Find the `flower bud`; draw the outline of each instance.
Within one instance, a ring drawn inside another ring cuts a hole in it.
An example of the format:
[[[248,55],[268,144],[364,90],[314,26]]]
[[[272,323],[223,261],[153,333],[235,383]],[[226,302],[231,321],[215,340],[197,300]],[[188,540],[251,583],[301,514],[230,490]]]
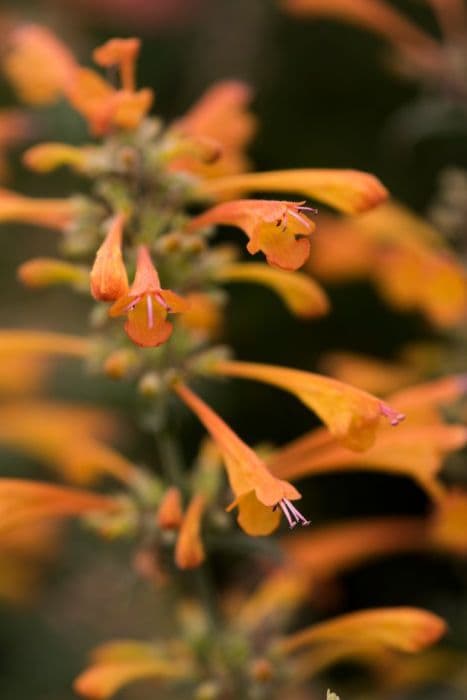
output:
[[[128,279],[122,255],[122,243],[123,227],[125,219],[122,214],[118,214],[111,221],[108,232],[104,241],[97,252],[93,267],[91,271],[91,291],[94,298],[100,301],[114,301],[127,293],[128,289]]]

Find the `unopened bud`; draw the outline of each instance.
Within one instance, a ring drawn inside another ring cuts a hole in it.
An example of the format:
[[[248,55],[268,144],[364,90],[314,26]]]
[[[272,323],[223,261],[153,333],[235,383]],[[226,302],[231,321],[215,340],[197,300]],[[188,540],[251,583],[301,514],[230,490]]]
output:
[[[170,487],[165,493],[162,500],[156,515],[156,520],[159,527],[164,530],[177,530],[180,528],[183,518],[182,503],[181,494],[178,488],[174,487]]]
[[[120,349],[111,353],[105,360],[103,367],[104,373],[109,377],[113,379],[121,379],[127,376],[138,364],[138,355],[131,349]]]
[[[159,394],[162,386],[162,382],[160,376],[155,372],[148,372],[143,376],[139,382],[138,386],[138,390],[141,395],[147,398],[153,398]]]
[[[221,689],[219,683],[216,681],[211,680],[205,682],[201,684],[196,688],[194,696],[195,700],[218,700],[221,696]]]
[[[253,660],[250,669],[250,675],[253,680],[259,683],[266,683],[272,680],[274,674],[274,670],[272,664],[268,659],[264,658],[258,658]]]

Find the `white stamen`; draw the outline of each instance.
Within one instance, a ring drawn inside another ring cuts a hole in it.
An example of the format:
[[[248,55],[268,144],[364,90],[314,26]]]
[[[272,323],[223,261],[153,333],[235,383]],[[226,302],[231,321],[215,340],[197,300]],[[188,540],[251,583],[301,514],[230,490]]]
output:
[[[148,327],[153,329],[154,323],[153,304],[153,300],[149,294],[146,296],[146,300],[148,319]]]

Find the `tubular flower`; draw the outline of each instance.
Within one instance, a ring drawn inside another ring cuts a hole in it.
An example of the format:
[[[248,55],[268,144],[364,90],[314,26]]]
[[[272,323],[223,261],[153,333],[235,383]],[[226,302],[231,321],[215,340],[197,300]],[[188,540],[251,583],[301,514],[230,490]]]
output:
[[[0,222],[15,222],[26,223],[60,230],[64,230],[73,219],[76,212],[75,204],[72,199],[34,199],[20,195],[8,190],[0,189]]]
[[[188,231],[192,232],[213,224],[236,226],[242,229],[250,239],[246,249],[252,254],[262,251],[271,265],[288,270],[295,270],[303,264],[309,256],[310,244],[308,238],[316,226],[302,213],[311,210],[302,203],[268,200],[236,200],[220,204],[192,219],[188,225]]]
[[[323,473],[330,471],[360,470],[381,471],[410,476],[437,501],[444,496],[444,490],[436,479],[447,455],[464,447],[467,443],[467,429],[461,425],[447,425],[439,423],[420,425],[413,425],[409,422],[396,431],[382,431],[376,443],[362,454],[356,454],[339,445],[330,443],[327,447],[306,452],[304,438],[302,438],[302,453],[291,460],[286,447],[283,457],[280,450],[269,463],[272,472],[282,478],[290,478],[294,479],[308,475]],[[313,443],[313,432],[310,436]]]
[[[4,71],[24,102],[37,105],[48,104],[57,100],[61,95],[72,77],[77,65],[74,58],[65,45],[50,31],[44,27],[32,24],[20,27],[14,30],[9,37],[7,53],[3,61]]]
[[[188,650],[182,642],[166,642],[162,645],[152,644],[131,640],[117,640],[100,645],[92,654],[91,665],[75,680],[74,689],[80,695],[97,700],[104,700],[111,697],[122,688],[136,681],[144,679],[153,679],[159,681],[187,680],[195,674],[194,665]]]
[[[136,128],[150,109],[153,99],[153,92],[149,89],[144,89],[137,92],[122,90],[116,90],[94,71],[86,68],[79,68],[75,72],[66,92],[67,97],[70,103],[87,121],[93,134],[102,135],[106,133],[113,127],[118,127],[129,130]]]
[[[446,631],[446,624],[439,616],[421,609],[415,608],[394,607],[365,610],[344,615],[312,626],[283,639],[276,645],[280,654],[289,654],[307,647],[324,644],[343,642],[353,647],[369,645],[410,653],[415,653],[435,643]]]
[[[125,295],[128,291],[128,279],[122,253],[122,241],[125,218],[124,214],[117,214],[110,221],[107,234],[97,253],[90,275],[91,291],[93,297],[100,301],[114,301]]]
[[[387,362],[373,357],[344,352],[333,352],[325,355],[320,364],[325,371],[340,381],[349,383],[371,393],[385,395],[414,383],[419,377],[417,369],[409,364]]]
[[[69,166],[74,170],[81,172],[87,164],[94,151],[93,146],[85,147],[78,147],[63,143],[50,142],[37,144],[26,150],[23,154],[22,160],[25,166],[34,171],[40,173],[47,173],[65,165]]]
[[[230,282],[249,282],[262,284],[269,287],[277,293],[291,312],[302,318],[310,318],[324,315],[329,309],[329,301],[323,289],[308,276],[300,273],[273,269],[264,264],[258,263],[232,263],[222,267],[214,273],[215,280]]]
[[[26,352],[10,354],[6,352],[0,354],[0,396],[30,396],[43,388],[46,383],[50,368],[47,358],[32,355]]]
[[[161,289],[159,277],[146,246],[139,246],[136,271],[134,281],[127,293],[112,306],[109,313],[112,317],[127,315],[125,330],[130,339],[138,345],[145,347],[155,347],[167,341],[171,335],[173,328],[171,323],[166,320],[168,313],[179,313],[185,311],[187,307],[186,302],[174,292]]]
[[[159,527],[164,530],[178,530],[183,522],[183,515],[181,494],[179,489],[175,487],[170,487],[166,492],[163,497],[156,514],[156,521]]]
[[[201,536],[201,523],[207,504],[205,496],[201,493],[194,495],[189,504],[182,520],[175,550],[175,562],[180,569],[191,569],[196,568],[202,564],[205,559],[205,552]]]
[[[251,91],[248,85],[239,81],[221,81],[211,86],[185,116],[175,122],[171,130],[172,138],[185,140],[186,145],[191,144],[192,156],[188,150],[186,157],[175,158],[170,164],[172,169],[193,171],[202,176],[208,178],[237,173],[246,170],[249,164],[244,152],[256,129],[256,120],[247,108],[251,100]],[[180,146],[182,150],[185,142],[181,140]],[[196,157],[196,147],[200,156]],[[174,154],[178,153],[175,147]]]
[[[441,235],[432,227],[397,202],[389,202],[355,219],[338,219],[330,217],[321,219],[319,233],[316,237],[308,267],[310,271],[320,278],[335,281],[359,278],[370,278],[388,303],[403,311],[419,311],[436,327],[450,327],[463,321],[467,315],[467,276],[462,266],[448,250]],[[394,269],[398,269],[398,275],[392,273]]]
[[[0,329],[0,358],[4,354],[26,353],[32,355],[57,355],[81,357],[85,357],[88,353],[90,349],[90,342],[86,339],[82,337],[43,331],[35,331],[16,329]]]
[[[103,436],[116,431],[116,421],[108,414],[101,411],[41,401],[11,402],[0,407],[0,443],[38,459],[55,469],[67,480],[80,485],[94,482],[103,475],[110,475],[126,484],[139,476],[135,466],[116,451],[102,441]]]
[[[352,450],[366,450],[373,444],[378,426],[382,417],[387,418],[392,426],[396,426],[404,418],[403,414],[396,411],[379,399],[361,390],[331,378],[299,370],[253,363],[217,361],[206,370],[210,373],[251,379],[271,384],[292,393],[319,416],[328,427],[332,435]]]
[[[429,527],[429,535],[431,544],[436,548],[444,551],[448,551],[464,557],[467,553],[467,492],[462,490],[456,489],[446,495],[437,506],[436,510],[431,517]]]
[[[215,197],[236,196],[240,193],[255,191],[268,192],[272,191],[296,193],[324,203],[344,213],[353,214],[364,212],[379,205],[387,199],[389,193],[377,178],[367,173],[355,170],[317,169],[300,169],[292,170],[252,173],[217,178],[208,182],[203,182],[200,193]]]
[[[24,285],[34,288],[40,288],[55,285],[65,284],[74,286],[79,289],[84,287],[89,282],[89,273],[86,268],[59,259],[47,258],[36,258],[23,263],[18,269],[17,274],[18,278]]]
[[[0,534],[27,524],[32,525],[45,520],[80,515],[93,512],[112,511],[118,510],[121,506],[115,499],[87,491],[83,491],[60,486],[19,479],[11,479],[1,478],[0,483]]]
[[[120,69],[120,77],[123,89],[130,92],[135,90],[135,64],[141,48],[141,41],[136,38],[123,39],[115,38],[109,40],[104,44],[96,49],[93,54],[94,61],[102,67],[108,68],[116,66]]]
[[[199,418],[217,445],[223,457],[231,487],[235,495],[235,499],[227,510],[239,506],[238,524],[250,535],[267,535],[279,525],[279,507],[282,511],[292,529],[298,524],[305,525],[310,524],[291,502],[301,497],[298,491],[289,483],[276,478],[271,474],[264,463],[212,410],[186,386],[179,382],[174,385],[174,390]]]

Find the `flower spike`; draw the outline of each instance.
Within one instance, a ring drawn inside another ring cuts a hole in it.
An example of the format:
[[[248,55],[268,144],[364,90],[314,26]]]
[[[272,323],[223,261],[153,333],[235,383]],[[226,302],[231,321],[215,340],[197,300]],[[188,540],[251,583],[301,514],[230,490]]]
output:
[[[213,224],[237,226],[245,232],[249,239],[247,249],[252,255],[262,250],[271,265],[287,270],[295,270],[305,263],[309,255],[310,245],[308,238],[316,226],[302,212],[311,210],[302,203],[270,200],[236,200],[220,204],[192,219],[188,225],[188,230],[192,232]]]
[[[155,347],[167,341],[172,333],[172,324],[166,320],[168,313],[178,313],[186,310],[187,302],[172,291],[161,289],[159,276],[152,262],[148,248],[141,245],[138,250],[136,273],[134,281],[127,294],[118,299],[109,312],[112,317],[123,315],[127,315],[127,321],[125,325],[125,331],[132,341],[143,347]]]
[[[249,535],[267,535],[279,525],[279,516],[278,507],[283,512],[291,528],[298,524],[305,525],[310,524],[290,502],[301,498],[300,494],[290,483],[274,477],[269,471],[265,464],[227,425],[217,414],[184,384],[177,382],[174,386],[174,390],[184,402],[197,416],[209,432],[216,443],[223,457],[231,487],[236,497],[227,510],[239,507],[238,523]]]

